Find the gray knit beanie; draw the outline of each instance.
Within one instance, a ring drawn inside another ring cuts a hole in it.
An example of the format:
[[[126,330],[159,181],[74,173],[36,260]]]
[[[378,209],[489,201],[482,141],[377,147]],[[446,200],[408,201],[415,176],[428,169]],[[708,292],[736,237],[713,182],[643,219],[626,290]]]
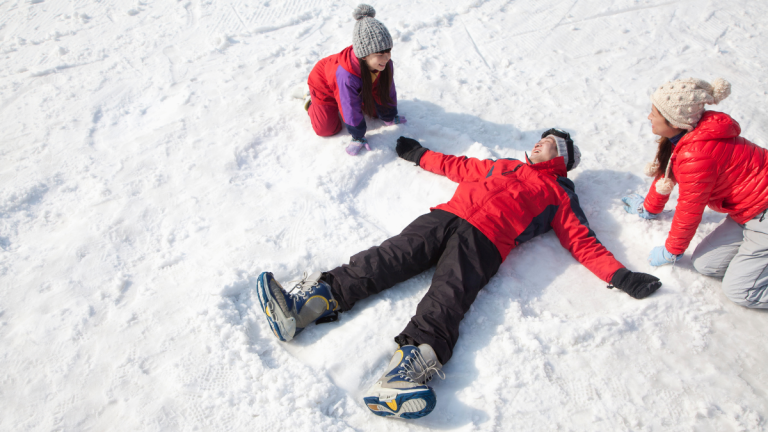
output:
[[[705,109],[704,104],[717,104],[731,94],[731,84],[721,78],[714,80],[711,84],[703,80],[694,78],[690,78],[668,82],[658,88],[651,96],[651,101],[662,115],[673,127],[690,131],[694,129],[701,118]]]
[[[379,21],[374,18],[376,13],[372,6],[365,4],[359,4],[353,12],[353,17],[357,20],[354,26],[353,35],[353,49],[356,57],[363,58],[371,54],[383,51],[392,48],[393,42],[390,34],[386,27]]]
[[[554,139],[557,146],[558,156],[564,156],[566,166],[568,165],[569,159],[566,140],[553,134],[549,134],[548,137],[552,137]],[[576,168],[580,164],[581,154],[580,149],[573,143],[573,164],[569,171]]]

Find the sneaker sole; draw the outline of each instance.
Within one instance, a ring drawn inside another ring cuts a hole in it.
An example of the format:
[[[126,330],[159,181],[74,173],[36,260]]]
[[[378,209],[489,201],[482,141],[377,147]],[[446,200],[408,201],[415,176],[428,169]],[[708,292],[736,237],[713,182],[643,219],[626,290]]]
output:
[[[292,319],[285,316],[269,288],[269,281],[271,274],[267,272],[263,272],[258,278],[257,283],[257,293],[261,308],[265,315],[272,331],[277,336],[280,341],[286,342],[292,340],[292,335],[289,334],[284,323]]]
[[[399,394],[392,400],[388,402],[380,400],[377,396],[364,397],[364,402],[369,410],[374,414],[379,416],[403,419],[415,419],[423,417],[431,413],[434,409],[436,405],[436,397],[432,388],[413,392]]]

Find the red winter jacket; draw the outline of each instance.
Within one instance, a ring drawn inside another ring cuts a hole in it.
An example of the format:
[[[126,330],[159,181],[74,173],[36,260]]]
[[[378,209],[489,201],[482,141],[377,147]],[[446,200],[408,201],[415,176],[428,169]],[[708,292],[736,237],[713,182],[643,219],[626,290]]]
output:
[[[353,47],[349,46],[340,52],[322,59],[315,65],[308,78],[312,103],[335,106],[339,109],[344,123],[353,128],[349,130],[353,137],[360,138],[365,134],[365,122],[362,109],[362,98],[361,94],[362,85],[361,72],[359,62],[353,51]],[[384,111],[377,111],[382,119],[388,121],[396,115],[397,96],[393,78],[390,83],[389,95],[392,102],[392,107],[382,107],[379,95],[379,77],[378,73],[372,84],[373,97],[378,109]],[[394,74],[394,67],[391,59],[387,65]]]
[[[614,273],[623,266],[597,239],[579,205],[573,182],[566,177],[566,168],[563,157],[557,157],[549,161],[533,164],[512,159],[484,160],[446,155],[427,150],[420,160],[420,166],[428,171],[445,176],[459,184],[451,200],[434,208],[450,212],[466,220],[488,237],[497,246],[503,261],[514,247],[538,235],[554,230],[560,242],[574,257],[602,280],[609,282]]]
[[[665,246],[670,253],[681,254],[686,250],[701,220],[706,205],[718,212],[726,213],[738,223],[743,224],[768,208],[768,151],[739,136],[741,130],[739,124],[726,114],[707,110],[693,130],[682,137],[673,151],[671,159],[673,178],[679,186],[679,197],[671,228]],[[653,183],[645,200],[645,209],[652,213],[661,213],[670,196],[659,194],[654,186],[659,177]]]

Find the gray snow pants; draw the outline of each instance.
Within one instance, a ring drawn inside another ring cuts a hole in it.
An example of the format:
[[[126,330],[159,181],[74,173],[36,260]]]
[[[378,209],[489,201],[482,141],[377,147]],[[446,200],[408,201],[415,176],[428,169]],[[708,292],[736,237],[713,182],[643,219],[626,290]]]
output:
[[[692,258],[695,269],[704,275],[723,278],[722,288],[726,296],[736,304],[747,307],[768,309],[768,215],[764,211],[744,224],[738,224],[729,216],[696,247]]]

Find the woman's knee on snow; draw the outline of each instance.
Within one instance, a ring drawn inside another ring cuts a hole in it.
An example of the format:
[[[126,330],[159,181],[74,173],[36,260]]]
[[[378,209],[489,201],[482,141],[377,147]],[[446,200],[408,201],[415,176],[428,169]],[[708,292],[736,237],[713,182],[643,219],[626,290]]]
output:
[[[693,252],[692,261],[693,265],[697,272],[707,276],[720,278],[724,277],[726,271],[731,260],[725,260],[721,254],[717,254],[715,250],[702,250],[698,248]]]
[[[724,282],[722,286],[723,291],[727,298],[734,303],[741,306],[745,307],[749,307],[750,302],[746,300],[747,296],[747,290],[741,287],[731,285]]]
[[[768,309],[768,284],[758,288],[754,286],[754,281],[734,281],[726,277],[723,281],[722,289],[727,298],[736,304],[744,307],[753,308]]]

